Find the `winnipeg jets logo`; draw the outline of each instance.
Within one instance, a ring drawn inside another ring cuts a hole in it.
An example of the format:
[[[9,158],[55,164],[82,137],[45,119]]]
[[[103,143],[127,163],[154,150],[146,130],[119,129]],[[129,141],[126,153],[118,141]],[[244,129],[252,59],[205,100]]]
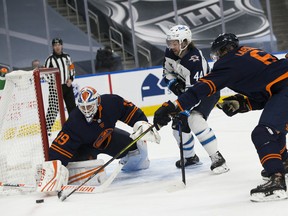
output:
[[[199,56],[195,55],[192,55],[189,60],[189,61],[193,61],[194,62],[199,61]]]

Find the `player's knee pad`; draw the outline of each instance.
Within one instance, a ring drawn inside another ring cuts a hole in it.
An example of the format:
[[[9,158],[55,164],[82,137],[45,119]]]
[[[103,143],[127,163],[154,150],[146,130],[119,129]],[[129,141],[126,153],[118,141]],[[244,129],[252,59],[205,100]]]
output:
[[[204,146],[211,143],[216,142],[216,138],[214,133],[212,129],[209,127],[207,122],[204,118],[202,114],[197,111],[192,111],[192,112],[188,120],[190,127],[193,132],[197,137],[201,144]]]
[[[195,152],[194,150],[194,146],[195,142],[194,137],[192,133],[186,133],[182,132],[183,151],[184,157],[187,158],[194,156]],[[173,135],[177,141],[178,147],[180,143],[179,131],[175,130],[173,130]]]
[[[272,142],[276,142],[279,136],[274,129],[271,128],[267,126],[261,125],[257,125],[252,132],[251,135],[252,142],[253,142],[255,146],[258,151],[265,146],[269,145]]]
[[[209,127],[207,122],[203,116],[202,114],[197,111],[192,111],[188,119],[188,123],[193,133],[195,134],[199,133],[199,132],[204,130]]]
[[[150,164],[150,160],[148,158],[148,154],[147,145],[146,141],[140,140],[136,142],[137,148],[138,149],[133,150],[128,152],[127,155],[122,158],[121,157],[120,163],[124,164],[124,165],[122,169],[123,171],[130,172],[145,169],[149,168]]]
[[[104,165],[104,160],[100,159],[95,159],[97,160],[89,160],[85,161],[73,162],[68,163],[67,168],[69,171],[69,177],[68,184],[75,185],[79,185],[83,183],[85,181],[92,175],[103,165]],[[84,183],[88,186],[95,186],[100,185],[107,179],[107,175],[105,169],[102,169],[92,178],[86,183]]]

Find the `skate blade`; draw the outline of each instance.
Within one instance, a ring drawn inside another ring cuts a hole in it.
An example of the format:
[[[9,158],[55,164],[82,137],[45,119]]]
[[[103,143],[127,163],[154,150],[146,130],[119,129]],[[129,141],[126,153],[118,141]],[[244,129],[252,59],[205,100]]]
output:
[[[213,169],[212,171],[213,173],[218,175],[219,174],[225,173],[229,171],[230,170],[228,166],[225,164],[222,165]]]
[[[257,193],[253,194],[250,196],[250,200],[253,202],[263,202],[270,201],[283,200],[288,198],[287,195],[286,191],[284,190],[277,190],[273,192],[273,194],[266,196],[265,193]]]
[[[203,165],[203,163],[199,161],[199,162],[196,163],[191,165],[185,166],[185,169],[193,169],[198,167],[202,165]]]

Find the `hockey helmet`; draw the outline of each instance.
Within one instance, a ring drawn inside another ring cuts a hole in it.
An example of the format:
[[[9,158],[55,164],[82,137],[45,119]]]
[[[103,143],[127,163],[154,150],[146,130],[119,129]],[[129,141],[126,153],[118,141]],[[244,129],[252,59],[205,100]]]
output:
[[[180,46],[180,55],[184,49],[186,49],[188,46],[192,41],[192,33],[190,29],[187,26],[183,25],[177,25],[170,28],[170,29],[166,35],[166,41],[168,48],[172,48],[171,46],[173,42],[174,41],[178,41]],[[183,43],[185,40],[186,44],[184,45]]]
[[[99,104],[100,105],[101,98],[100,94],[93,88],[88,86],[83,88],[82,88],[79,93],[78,100],[78,107],[79,109],[85,117],[88,123],[90,123],[92,120],[98,109]]]
[[[61,38],[53,38],[52,41],[52,46],[53,46],[58,43],[61,45],[63,45],[63,42]]]
[[[217,60],[229,51],[230,50],[239,47],[239,42],[238,38],[235,34],[231,33],[222,33],[215,39],[211,46],[211,50],[210,55],[211,59],[215,61]]]

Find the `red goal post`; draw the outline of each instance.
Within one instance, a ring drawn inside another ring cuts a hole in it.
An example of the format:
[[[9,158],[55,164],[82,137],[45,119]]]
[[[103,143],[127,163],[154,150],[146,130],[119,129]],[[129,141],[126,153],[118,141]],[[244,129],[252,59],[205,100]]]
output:
[[[40,69],[32,71],[14,71],[6,75],[6,81],[4,89],[0,93],[0,185],[0,192],[9,194],[15,190],[23,192],[24,188],[20,187],[3,187],[3,183],[7,185],[17,184],[36,185],[35,175],[38,164],[42,164],[48,157],[49,141],[47,127],[51,125],[49,132],[56,132],[60,130],[65,120],[65,113],[64,108],[60,74],[58,69]],[[50,114],[47,112],[50,108]],[[30,187],[29,191],[33,190]]]
[[[65,120],[65,113],[63,101],[63,97],[61,84],[61,80],[60,73],[58,69],[41,69],[37,70],[33,70],[35,71],[33,72],[35,85],[36,95],[38,107],[39,115],[42,134],[42,139],[44,150],[45,156],[45,160],[48,160],[48,150],[49,146],[48,135],[46,127],[46,125],[49,120],[50,119],[46,119],[44,104],[42,88],[41,84],[41,80],[45,80],[44,76],[51,78],[51,77],[55,77],[55,83],[57,91],[58,104],[60,116],[60,120],[61,126],[64,124]]]

